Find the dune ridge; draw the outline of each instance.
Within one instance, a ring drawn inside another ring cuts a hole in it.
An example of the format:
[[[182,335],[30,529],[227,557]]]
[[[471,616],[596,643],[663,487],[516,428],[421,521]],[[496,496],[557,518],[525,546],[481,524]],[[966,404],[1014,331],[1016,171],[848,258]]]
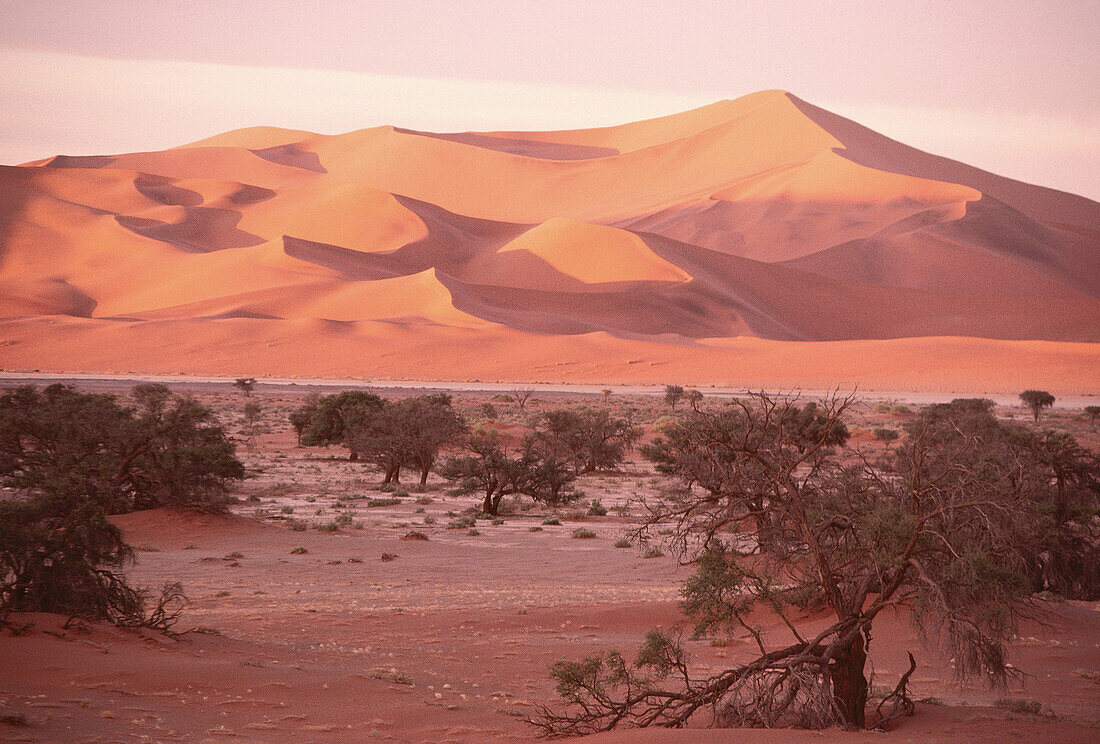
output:
[[[0,170],[0,365],[5,369],[331,375],[586,381],[659,381],[662,376],[725,383],[811,380],[825,386],[866,377],[880,387],[914,386],[1010,387],[1026,373],[1003,370],[1009,359],[1058,390],[1090,391],[1100,339],[1100,204],[1081,197],[1017,182],[905,146],[782,91],[766,91],[657,119],[598,129],[546,132],[431,133],[384,126],[334,136],[267,127],[237,130],[160,152],[58,156]]]

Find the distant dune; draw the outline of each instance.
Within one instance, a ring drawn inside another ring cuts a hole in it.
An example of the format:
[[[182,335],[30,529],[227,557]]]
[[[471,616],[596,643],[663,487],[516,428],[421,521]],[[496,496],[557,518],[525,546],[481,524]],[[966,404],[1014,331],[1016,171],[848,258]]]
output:
[[[0,166],[0,366],[7,370],[185,373],[598,382],[678,382],[813,387],[847,385],[892,389],[1012,392],[1027,385],[1080,394],[1100,391],[1100,203],[1015,181],[907,147],[781,91],[767,91],[668,117],[607,128],[556,132],[427,133],[384,126],[333,136],[265,127],[238,130],[163,152],[53,157],[20,167]]]

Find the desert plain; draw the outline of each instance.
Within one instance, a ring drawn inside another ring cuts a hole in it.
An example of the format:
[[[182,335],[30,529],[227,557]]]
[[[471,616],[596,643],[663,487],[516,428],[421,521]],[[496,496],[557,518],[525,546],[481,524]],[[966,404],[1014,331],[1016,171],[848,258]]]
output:
[[[497,521],[479,516],[477,496],[457,496],[434,474],[424,489],[382,493],[377,469],[348,461],[344,448],[300,447],[285,417],[310,392],[336,390],[305,385],[259,385],[248,400],[228,383],[173,383],[213,408],[235,439],[250,476],[238,486],[230,515],[158,509],[113,517],[137,552],[129,577],[144,587],[181,580],[190,600],[174,636],[96,623],[66,627],[64,616],[19,616],[27,631],[0,633],[0,714],[22,716],[30,725],[0,729],[5,742],[532,742],[538,732],[523,721],[540,705],[558,704],[547,665],[616,647],[631,654],[648,629],[686,626],[678,606],[680,585],[691,570],[663,551],[617,546],[640,516],[638,500],[667,480],[634,453],[620,471],[586,475],[577,483],[585,497],[559,510],[515,499]],[[912,650],[919,663],[910,685],[918,707],[889,733],[779,730],[624,730],[582,738],[594,742],[917,742],[1094,741],[1100,720],[1100,602],[1043,601],[1044,623],[1025,623],[1011,645],[1011,660],[1026,676],[1002,690],[955,682],[951,661],[926,644],[901,612],[876,621],[870,651],[871,684],[892,687]],[[523,410],[502,392],[452,392],[463,415],[513,438],[544,410],[573,405],[608,406],[643,423],[648,438],[668,407],[658,395],[583,393],[537,390]],[[870,434],[874,427],[900,427],[919,405],[900,397],[867,399],[849,416],[853,445],[871,454],[883,445]],[[686,643],[697,671],[709,672],[753,653],[749,638],[704,638]],[[1078,409],[1058,407],[1045,414],[1041,425],[1071,432],[1090,448],[1100,447],[1100,435]],[[75,386],[126,395],[126,380],[79,380]],[[248,430],[241,413],[246,400],[262,407],[260,421]],[[1027,420],[1025,408],[1001,403],[997,416]],[[388,388],[387,398],[423,394],[423,389]],[[797,620],[804,631],[823,620],[810,614]],[[593,499],[608,510],[602,517],[587,513]],[[584,539],[572,536],[579,527],[596,534]]]

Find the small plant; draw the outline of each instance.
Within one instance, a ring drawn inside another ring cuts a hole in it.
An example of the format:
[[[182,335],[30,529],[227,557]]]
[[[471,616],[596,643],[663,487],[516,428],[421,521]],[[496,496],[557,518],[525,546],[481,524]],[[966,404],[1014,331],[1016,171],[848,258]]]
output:
[[[350,524],[352,521],[352,516],[349,514],[337,514],[333,520],[336,524],[341,525]]]
[[[425,506],[433,503],[433,499],[428,496],[419,496],[415,499],[415,503],[419,505]]]
[[[643,554],[643,558],[647,559],[654,558],[662,557],[663,553],[659,546],[655,545],[647,546]]]
[[[4,714],[0,716],[0,724],[16,727],[22,727],[29,726],[28,718],[21,714]]]
[[[352,564],[362,564],[363,560],[359,558],[353,557],[347,559],[347,563]]]
[[[397,490],[397,486],[392,483],[384,483],[377,489],[381,492],[386,493],[391,493]]]
[[[601,503],[600,499],[593,499],[587,512],[587,516],[594,516],[601,517],[607,515],[608,511]]]
[[[316,501],[316,497],[312,496],[306,496],[304,500],[308,503],[315,503]]]
[[[304,520],[290,519],[287,523],[289,527],[292,531],[300,532],[304,532],[308,528],[308,524]]]
[[[392,492],[394,497],[401,498],[408,498],[410,495],[409,491],[404,488],[397,488]]]
[[[463,516],[452,520],[448,525],[448,529],[458,529],[473,528],[475,524],[475,518],[468,516]]]
[[[581,527],[573,530],[571,534],[572,538],[579,539],[589,539],[597,537],[597,535],[594,531]]]
[[[529,533],[530,532],[540,532],[544,529],[540,526],[532,526],[528,528]]]
[[[416,509],[414,513],[419,514],[423,514],[426,512],[426,508],[420,507]]]
[[[234,551],[224,557],[224,560],[231,560],[240,559],[245,557],[243,553],[238,552]]]
[[[284,506],[281,510],[281,514],[289,515],[294,513],[294,508],[291,506]]]
[[[495,518],[491,520],[491,524],[496,525],[501,525],[505,524],[505,520],[500,518]]]
[[[397,558],[396,554],[389,553],[384,551],[381,555],[381,560],[384,562],[391,562]]]
[[[317,529],[321,531],[330,532],[337,532],[339,529],[339,524],[333,520],[329,522],[323,523],[317,525]]]
[[[371,508],[392,506],[401,503],[399,499],[390,497],[392,498],[371,498],[366,501],[366,506]]]
[[[624,538],[619,538],[614,544],[614,548],[628,548],[632,547],[632,543],[628,539]]]
[[[246,499],[247,502],[254,503],[259,503],[261,499],[258,495],[254,494],[250,494]]]
[[[472,536],[477,536],[481,534],[476,528],[470,528],[467,533],[467,535]]]
[[[999,698],[994,703],[995,707],[1015,713],[1037,715],[1042,715],[1042,705],[1037,701],[1015,698]]]
[[[308,551],[304,546],[299,546],[289,550],[290,554],[299,555],[308,553]]]
[[[429,539],[425,534],[420,532],[414,531],[409,531],[400,539],[410,541],[428,541]]]
[[[549,517],[551,518],[544,519],[542,523],[545,526],[551,526],[560,525],[561,523],[559,519],[555,517]]]
[[[423,518],[423,524],[428,525],[436,524],[436,520],[432,515],[428,515]]]

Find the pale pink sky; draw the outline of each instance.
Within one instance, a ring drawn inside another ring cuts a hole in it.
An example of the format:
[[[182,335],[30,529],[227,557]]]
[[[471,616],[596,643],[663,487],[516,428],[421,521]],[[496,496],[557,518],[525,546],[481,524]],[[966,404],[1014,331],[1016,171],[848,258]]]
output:
[[[1012,177],[1100,199],[1100,3],[1081,0],[898,3],[883,1],[635,2],[492,1],[282,2],[195,0],[185,3],[60,0],[0,0],[0,163],[15,163],[59,153],[92,154],[163,148],[242,126],[265,124],[333,133],[385,123],[439,131],[504,128],[559,128],[617,123],[659,115],[763,89],[781,88],[909,144]]]

